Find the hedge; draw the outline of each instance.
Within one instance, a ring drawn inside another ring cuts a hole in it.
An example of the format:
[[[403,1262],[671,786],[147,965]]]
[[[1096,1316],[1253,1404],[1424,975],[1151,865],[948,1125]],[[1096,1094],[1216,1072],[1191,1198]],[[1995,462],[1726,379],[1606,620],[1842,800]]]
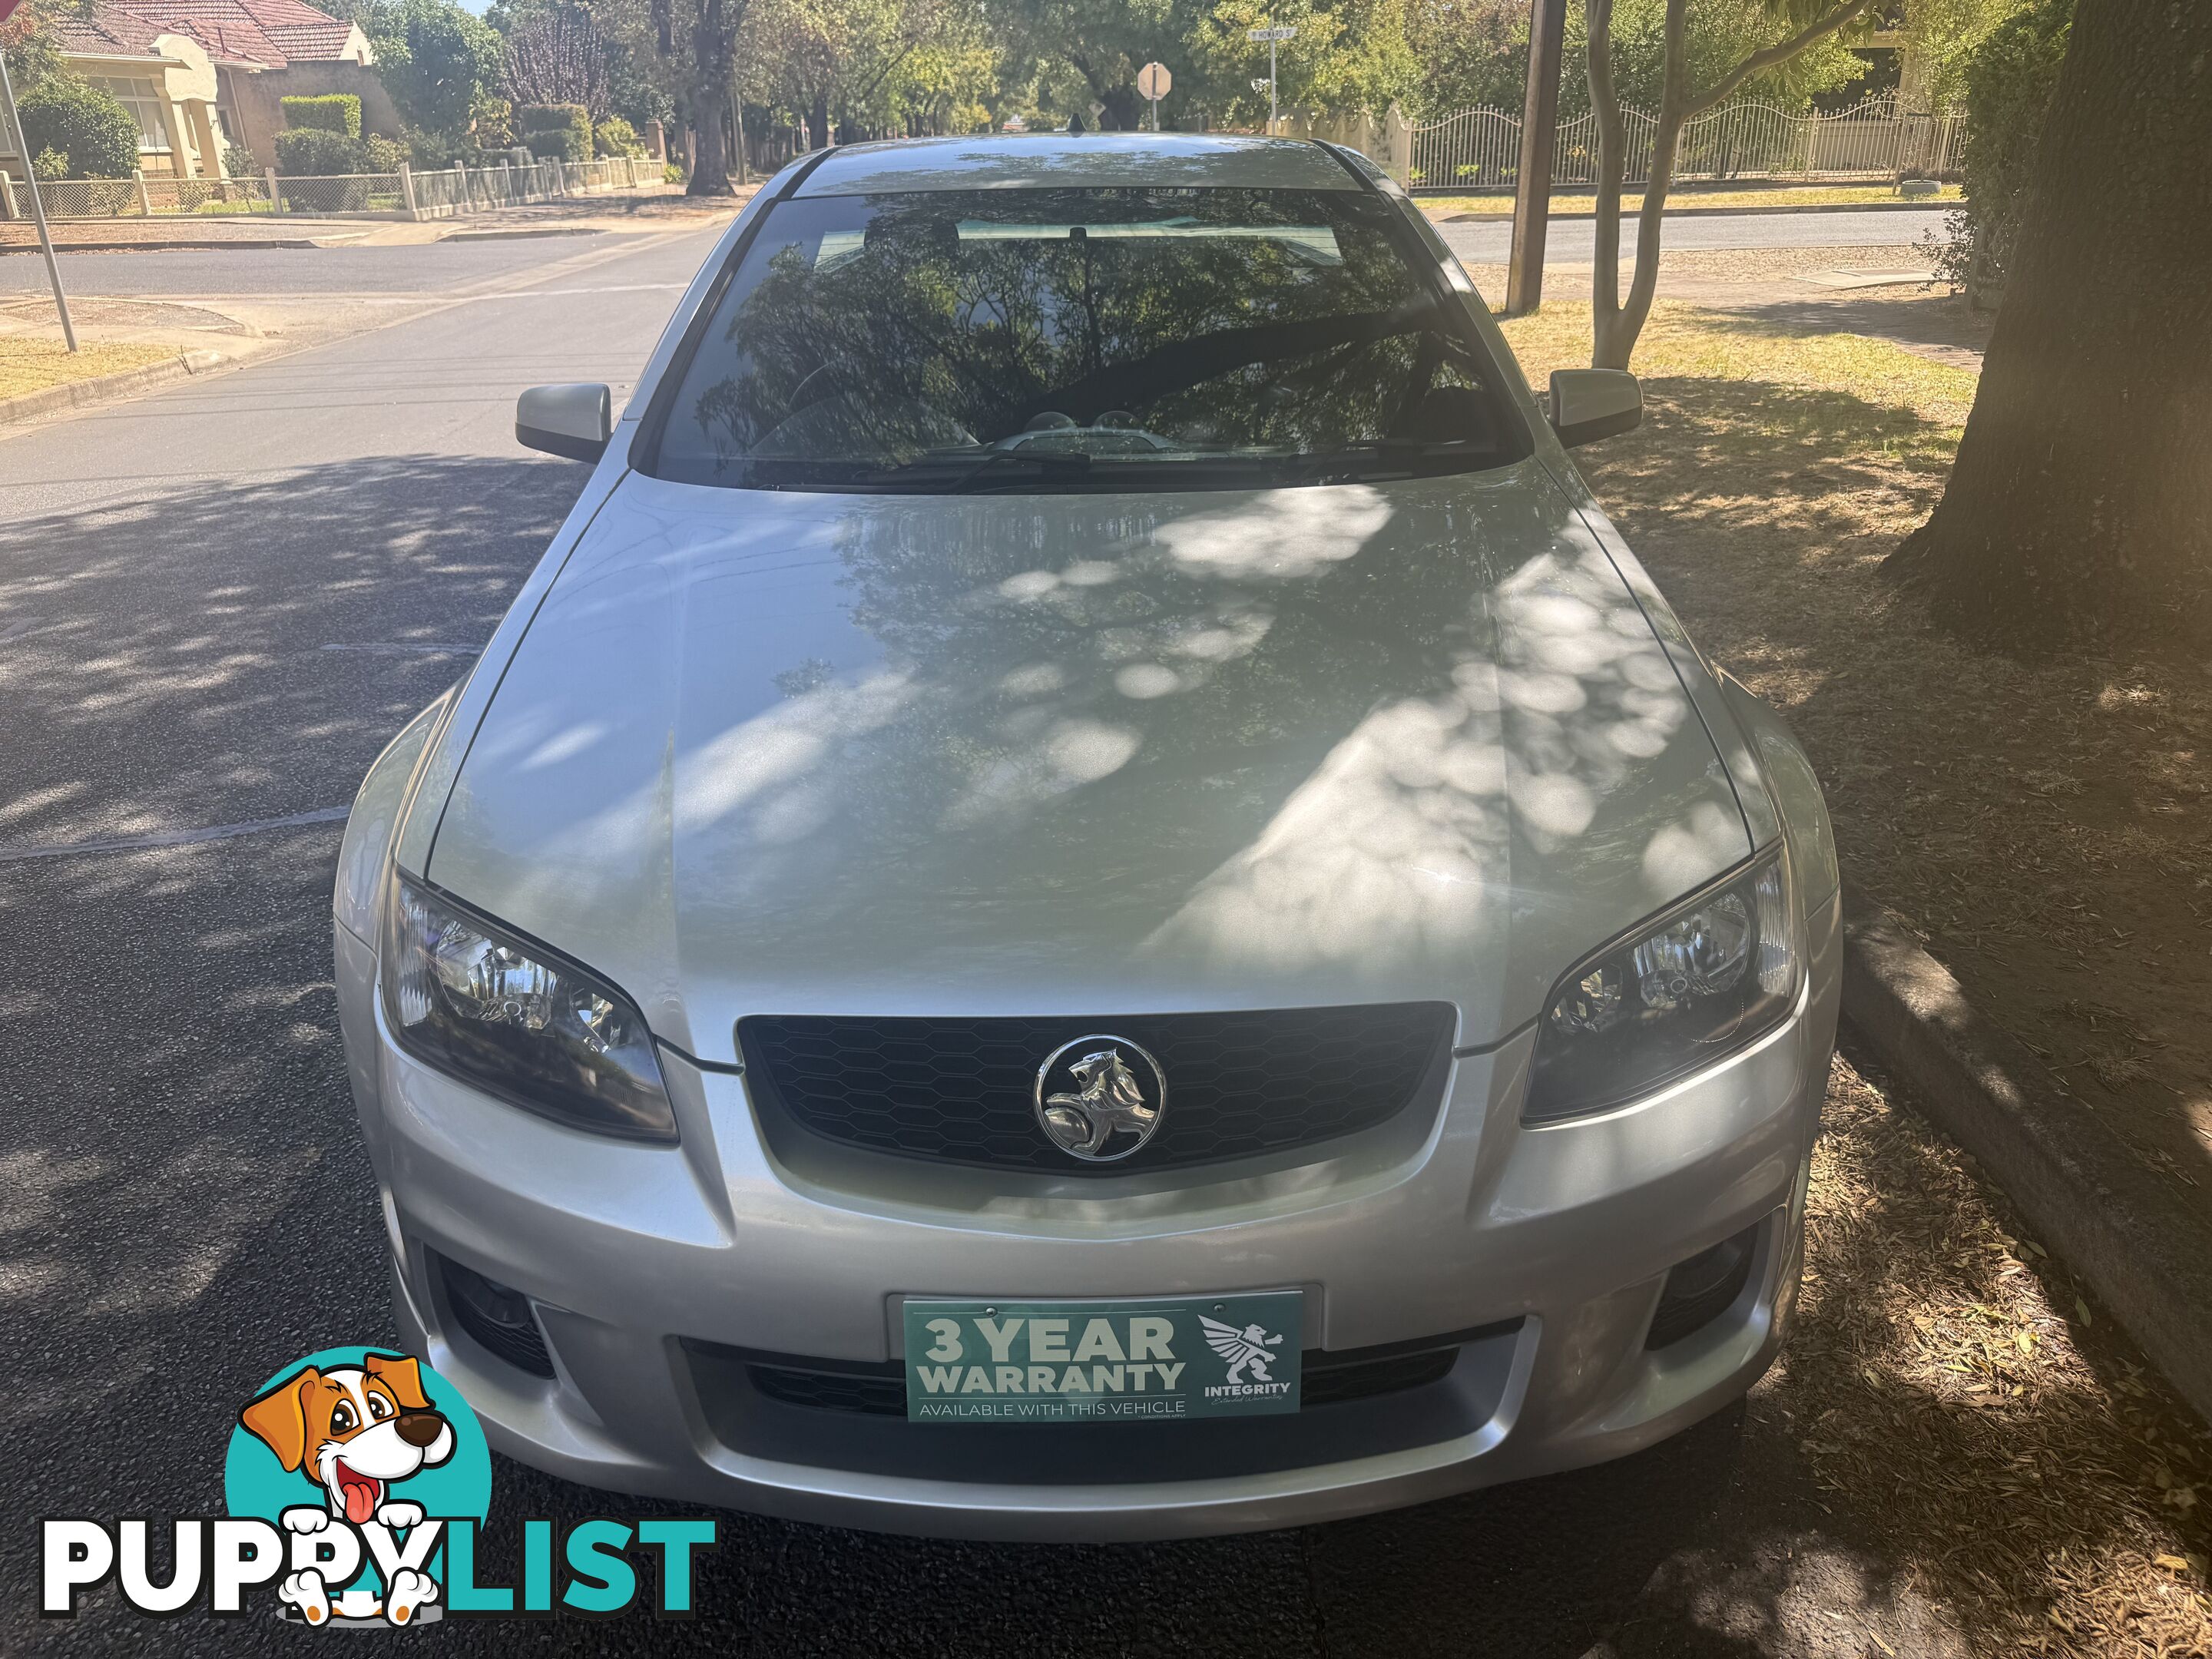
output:
[[[338,132],[313,128],[294,128],[278,132],[275,137],[276,170],[281,175],[294,177],[325,176],[358,173],[363,170],[362,144]]]
[[[1976,305],[1990,305],[2002,287],[2029,191],[2037,148],[2067,49],[2074,0],[2039,0],[1999,26],[1975,48],[1966,66],[1966,136],[1962,161],[1965,205],[1949,222],[1954,240],[1936,262],[1947,280],[1966,289]]]
[[[540,159],[555,158],[580,162],[592,161],[594,152],[592,127],[588,111],[582,105],[520,105],[514,112],[515,123],[524,144]]]
[[[50,154],[64,158],[67,177],[128,179],[137,166],[139,133],[136,120],[111,94],[65,75],[46,79],[20,95],[18,110],[27,148],[33,159]]]
[[[641,158],[647,155],[646,148],[632,125],[621,116],[611,116],[598,123],[594,130],[595,146],[599,155]]]
[[[287,96],[280,99],[280,106],[288,129],[319,131],[356,140],[362,136],[362,100],[356,94],[331,94],[310,96]]]

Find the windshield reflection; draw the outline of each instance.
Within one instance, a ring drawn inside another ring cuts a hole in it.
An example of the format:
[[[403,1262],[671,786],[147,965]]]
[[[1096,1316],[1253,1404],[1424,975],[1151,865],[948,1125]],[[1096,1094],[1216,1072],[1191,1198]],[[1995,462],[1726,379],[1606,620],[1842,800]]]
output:
[[[1492,390],[1497,376],[1388,200],[1351,191],[1057,189],[794,199],[773,208],[684,371],[650,470],[665,478],[757,488],[1019,489],[1234,487],[1462,470],[1510,458],[1516,426]]]

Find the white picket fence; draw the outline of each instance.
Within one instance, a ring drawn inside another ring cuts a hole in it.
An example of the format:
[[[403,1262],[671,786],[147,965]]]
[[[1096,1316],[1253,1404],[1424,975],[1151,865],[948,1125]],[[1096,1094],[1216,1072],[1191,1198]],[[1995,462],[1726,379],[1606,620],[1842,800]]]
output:
[[[1685,179],[1799,179],[1812,180],[1893,179],[1914,171],[1942,177],[1960,167],[1965,134],[1963,115],[1903,112],[1894,95],[1885,94],[1832,114],[1794,114],[1753,101],[1727,104],[1686,123],[1680,143],[1675,177]],[[1407,185],[1419,192],[1511,188],[1517,180],[1522,120],[1504,110],[1479,106],[1407,129]],[[1553,175],[1553,186],[1594,185],[1599,146],[1595,116],[1588,114],[1559,124]],[[1632,108],[1623,112],[1627,140],[1624,182],[1637,186],[1648,181],[1657,118]]]
[[[157,178],[46,181],[39,186],[47,215],[56,219],[100,219],[154,216],[331,215],[428,219],[611,191],[630,191],[661,183],[659,163],[616,156],[581,164],[551,160],[518,165],[509,161],[434,171],[297,177],[270,175],[226,179]],[[28,216],[21,185],[0,183],[9,217]]]

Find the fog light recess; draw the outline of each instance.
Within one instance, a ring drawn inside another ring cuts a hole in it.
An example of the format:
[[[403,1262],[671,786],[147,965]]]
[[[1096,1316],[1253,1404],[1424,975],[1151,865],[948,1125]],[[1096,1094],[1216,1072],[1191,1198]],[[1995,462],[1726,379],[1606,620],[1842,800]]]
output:
[[[478,1345],[500,1360],[533,1376],[550,1379],[556,1376],[553,1364],[528,1299],[522,1293],[441,1256],[434,1256],[455,1322]]]
[[[1736,1300],[1748,1279],[1762,1222],[1676,1265],[1669,1273],[1646,1338],[1646,1350],[1661,1349],[1692,1335],[1723,1314]]]

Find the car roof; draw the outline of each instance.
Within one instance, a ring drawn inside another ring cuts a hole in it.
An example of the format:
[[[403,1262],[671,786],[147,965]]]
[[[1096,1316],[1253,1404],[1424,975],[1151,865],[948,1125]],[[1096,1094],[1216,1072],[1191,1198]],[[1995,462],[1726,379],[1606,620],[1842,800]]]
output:
[[[804,197],[1029,187],[1194,186],[1355,191],[1363,184],[1330,149],[1310,141],[1234,135],[1120,133],[1070,134],[993,135],[858,143],[833,149],[806,176],[795,194]]]

